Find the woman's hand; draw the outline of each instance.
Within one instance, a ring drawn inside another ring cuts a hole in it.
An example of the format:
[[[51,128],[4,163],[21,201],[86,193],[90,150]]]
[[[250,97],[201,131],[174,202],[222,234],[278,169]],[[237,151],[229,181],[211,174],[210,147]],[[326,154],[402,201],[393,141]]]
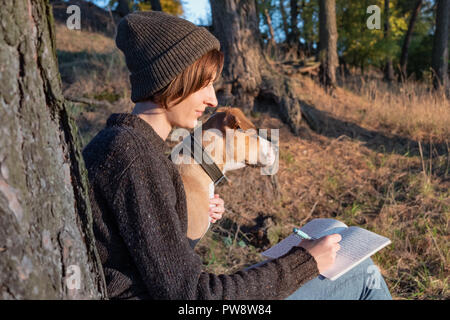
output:
[[[333,234],[321,238],[316,240],[302,240],[299,245],[308,251],[314,258],[316,260],[319,273],[321,273],[327,270],[334,264],[336,256],[336,252],[340,249],[339,241],[341,241],[342,237],[340,234]]]
[[[210,205],[208,214],[209,214],[210,219],[211,223],[215,223],[217,220],[221,219],[224,212],[225,211],[224,206],[224,200],[220,198],[218,194],[215,194],[214,197],[209,200],[209,205]]]

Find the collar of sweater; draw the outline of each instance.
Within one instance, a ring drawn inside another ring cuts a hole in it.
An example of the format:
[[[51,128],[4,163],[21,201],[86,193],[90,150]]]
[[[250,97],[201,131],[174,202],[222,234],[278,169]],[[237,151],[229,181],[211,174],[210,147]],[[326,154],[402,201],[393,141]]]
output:
[[[113,113],[108,119],[106,123],[107,127],[122,126],[127,126],[132,128],[137,131],[152,143],[157,150],[163,153],[165,148],[165,143],[164,141],[149,124],[136,115],[128,113]]]

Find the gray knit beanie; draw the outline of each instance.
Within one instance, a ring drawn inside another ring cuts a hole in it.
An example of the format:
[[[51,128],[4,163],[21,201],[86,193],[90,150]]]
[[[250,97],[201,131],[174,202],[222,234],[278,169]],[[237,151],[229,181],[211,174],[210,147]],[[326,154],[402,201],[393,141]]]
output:
[[[190,65],[209,51],[215,49],[220,50],[220,43],[206,28],[198,27],[189,21],[158,11],[132,12],[120,20],[116,37],[116,45],[125,55],[127,66],[130,72],[130,79],[132,91],[131,98],[133,102],[143,101],[165,87],[172,80]]]

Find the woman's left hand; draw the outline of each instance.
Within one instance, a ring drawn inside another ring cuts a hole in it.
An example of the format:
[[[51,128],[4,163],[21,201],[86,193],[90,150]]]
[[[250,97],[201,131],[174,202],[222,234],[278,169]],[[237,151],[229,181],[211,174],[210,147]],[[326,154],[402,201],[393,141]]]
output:
[[[215,223],[217,220],[221,219],[224,212],[225,211],[224,206],[224,199],[220,198],[218,194],[215,194],[214,197],[209,200],[209,205],[210,205],[208,214],[209,214],[210,219],[211,223]]]

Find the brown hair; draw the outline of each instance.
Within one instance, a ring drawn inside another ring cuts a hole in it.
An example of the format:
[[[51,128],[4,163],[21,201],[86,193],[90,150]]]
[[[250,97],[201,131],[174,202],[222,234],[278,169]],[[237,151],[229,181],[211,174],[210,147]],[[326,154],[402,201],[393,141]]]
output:
[[[182,101],[192,94],[208,85],[211,81],[215,81],[219,76],[222,70],[224,61],[223,53],[218,50],[213,49],[197,60],[170,82],[167,86],[156,93],[148,99],[158,104],[163,108],[168,109],[171,102],[174,105]]]

